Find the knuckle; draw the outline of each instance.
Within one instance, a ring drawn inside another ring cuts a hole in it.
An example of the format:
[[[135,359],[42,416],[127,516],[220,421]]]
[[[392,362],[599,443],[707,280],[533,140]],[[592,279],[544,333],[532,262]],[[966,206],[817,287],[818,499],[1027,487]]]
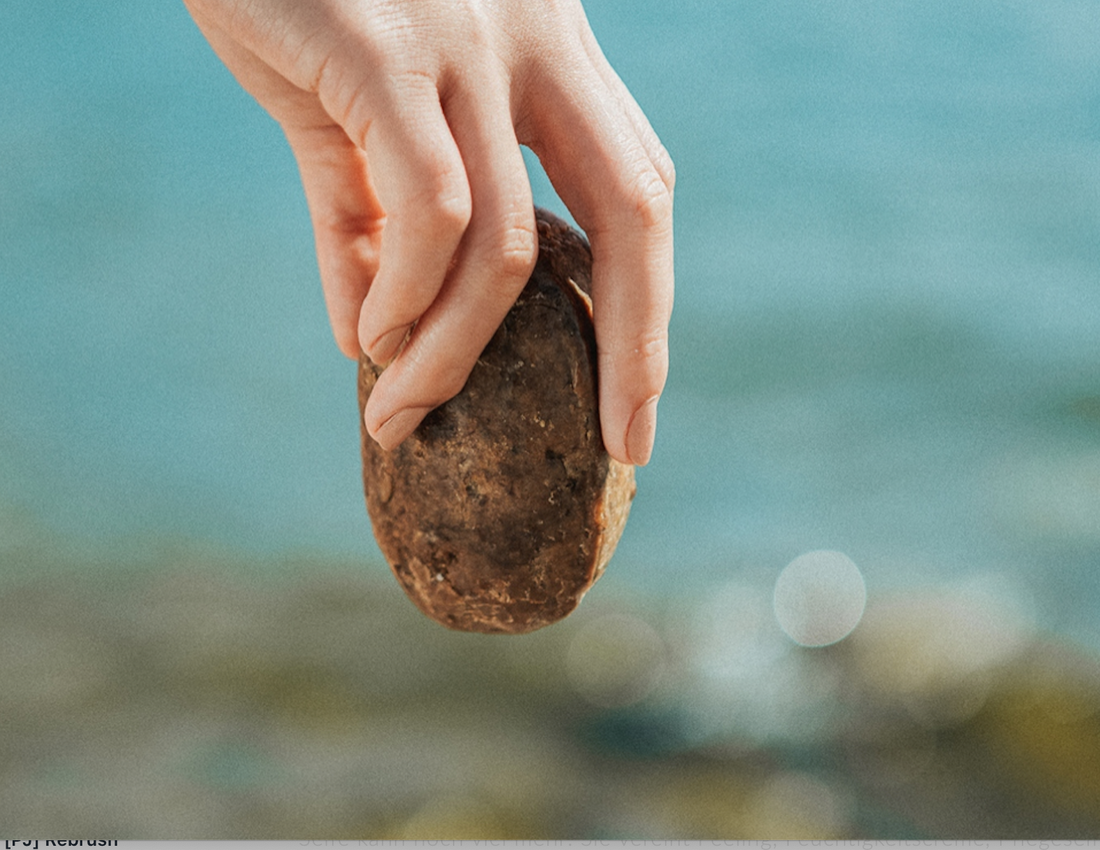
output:
[[[649,230],[667,227],[672,219],[672,197],[671,190],[655,167],[643,172],[627,190],[626,196],[631,212],[643,229]]]
[[[472,201],[462,162],[437,151],[423,151],[409,163],[405,176],[406,180],[400,198],[394,200],[391,218],[422,231],[424,237],[457,236],[466,230],[472,214]]]
[[[635,340],[635,345],[629,352],[631,359],[644,369],[645,373],[649,376],[660,379],[662,384],[667,371],[669,356],[668,336],[667,331],[662,330],[644,335]]]
[[[321,229],[347,241],[346,247],[354,250],[355,254],[363,254],[370,250],[372,241],[382,232],[383,222],[378,216],[340,206],[333,205],[317,211],[314,215],[316,229]],[[366,240],[366,244],[362,246],[354,244],[356,240]]]
[[[438,164],[427,175],[420,189],[410,197],[406,214],[412,220],[421,220],[435,233],[462,234],[468,225],[472,214],[472,205],[470,195],[464,179],[455,174],[453,169]]]
[[[605,366],[609,370],[630,376],[631,391],[643,398],[662,392],[667,377],[669,364],[669,349],[667,329],[661,328],[646,332],[627,341],[620,347],[611,346],[600,350],[601,372]]]
[[[668,351],[668,336],[667,331],[652,332],[638,339],[634,351],[639,358],[647,360],[667,359]]]
[[[537,235],[532,224],[510,224],[500,232],[494,241],[494,247],[490,255],[490,261],[501,277],[512,283],[518,280],[522,283],[529,277],[537,255]]]
[[[659,145],[657,161],[655,165],[670,195],[674,190],[676,181],[676,171],[674,163],[670,155],[663,145]]]
[[[597,220],[586,226],[591,237],[620,231],[645,231],[651,233],[662,233],[672,230],[672,189],[659,169],[647,159],[645,165],[634,174],[624,174],[608,188],[606,208],[599,212]]]
[[[439,404],[449,400],[458,394],[463,388],[469,376],[471,368],[463,369],[453,367],[445,370],[438,378],[435,388],[435,396],[439,398]]]
[[[416,403],[434,407],[444,403],[452,398],[462,390],[474,365],[473,361],[467,362],[462,359],[444,356],[429,343],[414,334],[408,346],[395,362],[404,379],[414,375]]]

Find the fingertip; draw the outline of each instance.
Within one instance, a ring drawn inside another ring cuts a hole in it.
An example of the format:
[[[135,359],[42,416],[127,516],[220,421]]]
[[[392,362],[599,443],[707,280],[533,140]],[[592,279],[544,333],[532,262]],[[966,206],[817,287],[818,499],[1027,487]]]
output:
[[[621,463],[629,465],[634,465],[625,449],[625,445],[621,439],[615,440],[609,439],[610,435],[604,432],[604,440],[605,448],[610,457]]]
[[[625,454],[629,462],[637,466],[645,466],[650,460],[654,444],[656,429],[658,396],[655,395],[645,401],[632,415],[628,423],[624,439]]]
[[[617,460],[639,466],[647,465],[653,452],[657,422],[657,410],[668,373],[667,334],[655,332],[648,342],[623,350],[615,350],[607,341],[599,359],[601,424],[607,451]]]
[[[384,366],[393,360],[407,342],[413,327],[413,322],[393,329],[382,334],[372,342],[366,343],[361,339],[364,351],[374,364]]]
[[[354,331],[350,334],[333,326],[332,328],[335,343],[341,354],[351,360],[358,361],[360,354],[360,347],[357,334]]]
[[[331,245],[318,235],[318,256],[322,287],[330,325],[335,344],[341,353],[350,359],[358,360],[361,350],[359,327],[359,314],[374,274],[373,265],[362,261],[355,250]]]
[[[386,451],[391,451],[401,444],[406,438],[412,434],[426,415],[430,412],[431,408],[426,406],[405,408],[389,416],[383,421],[372,426],[369,420],[371,418],[369,411],[365,414],[368,434]]]

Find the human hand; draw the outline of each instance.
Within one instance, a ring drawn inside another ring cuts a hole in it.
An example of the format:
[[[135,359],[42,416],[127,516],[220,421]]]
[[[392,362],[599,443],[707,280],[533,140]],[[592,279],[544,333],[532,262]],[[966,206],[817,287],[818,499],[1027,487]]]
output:
[[[562,199],[589,238],[593,254],[592,300],[597,340],[602,434],[609,454],[621,461],[644,465],[652,452],[658,399],[668,371],[668,327],[673,301],[672,163],[638,106],[601,53],[578,0],[184,0],[202,32],[237,79],[281,125],[296,156],[312,220],[322,282],[334,335],[342,352],[355,359],[361,348],[376,362],[389,364],[375,386],[364,414],[368,433],[389,450],[412,432],[426,413],[460,391],[479,355],[529,278],[537,251],[531,192],[519,145],[533,149]]]

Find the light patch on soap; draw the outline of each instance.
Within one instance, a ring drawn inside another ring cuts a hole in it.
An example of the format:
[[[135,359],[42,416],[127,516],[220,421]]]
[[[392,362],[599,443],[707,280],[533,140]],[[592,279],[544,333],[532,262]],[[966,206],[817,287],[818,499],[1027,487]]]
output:
[[[783,631],[793,640],[802,646],[817,647],[832,644],[846,637],[861,620],[866,602],[866,588],[862,574],[854,562],[841,552],[819,550],[807,553],[793,560],[780,574],[776,582],[773,599],[775,615]]]

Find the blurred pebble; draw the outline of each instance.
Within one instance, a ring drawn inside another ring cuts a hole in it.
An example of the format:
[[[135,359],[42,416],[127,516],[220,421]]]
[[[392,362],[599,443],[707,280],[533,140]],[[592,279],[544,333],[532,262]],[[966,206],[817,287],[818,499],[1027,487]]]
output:
[[[658,683],[664,671],[665,649],[661,637],[647,622],[628,614],[607,614],[585,624],[571,641],[566,656],[566,671],[570,682],[578,694],[594,705],[607,708],[627,706],[646,697]]]
[[[765,837],[781,840],[840,839],[846,837],[849,831],[847,803],[838,792],[823,781],[803,773],[790,772],[778,774],[766,781],[750,800],[747,811],[746,835],[757,837]]]

